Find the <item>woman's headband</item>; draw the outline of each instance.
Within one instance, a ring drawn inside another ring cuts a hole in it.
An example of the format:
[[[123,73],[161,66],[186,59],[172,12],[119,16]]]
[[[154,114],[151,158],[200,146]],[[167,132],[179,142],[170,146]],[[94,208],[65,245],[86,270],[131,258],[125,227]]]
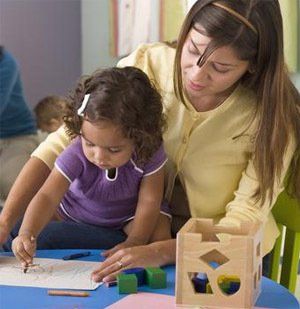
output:
[[[211,4],[217,7],[221,8],[226,11],[230,14],[237,18],[239,20],[247,26],[256,34],[257,34],[257,31],[253,25],[243,16],[234,10],[224,5],[217,2],[212,2]]]

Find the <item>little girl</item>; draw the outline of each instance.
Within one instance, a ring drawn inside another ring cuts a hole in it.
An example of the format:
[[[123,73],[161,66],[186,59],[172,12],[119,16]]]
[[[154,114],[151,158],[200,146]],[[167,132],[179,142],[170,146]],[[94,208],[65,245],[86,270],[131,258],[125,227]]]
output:
[[[64,118],[67,133],[74,139],[70,146],[57,158],[55,166],[47,180],[28,206],[18,236],[14,239],[12,247],[15,255],[24,265],[31,264],[36,248],[36,238],[48,222],[53,218],[81,223],[118,229],[122,228],[127,235],[127,239],[109,251],[109,255],[121,248],[144,244],[152,241],[170,238],[169,207],[162,201],[164,172],[163,167],[167,160],[162,144],[162,134],[164,123],[162,112],[161,98],[145,74],[137,68],[127,67],[125,68],[113,68],[95,72],[92,76],[80,82],[71,97],[69,110]]]

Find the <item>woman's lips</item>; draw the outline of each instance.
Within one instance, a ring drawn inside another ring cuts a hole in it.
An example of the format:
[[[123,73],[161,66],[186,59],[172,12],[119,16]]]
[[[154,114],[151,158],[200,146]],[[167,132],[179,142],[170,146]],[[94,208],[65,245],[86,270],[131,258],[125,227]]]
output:
[[[199,91],[205,88],[205,86],[198,84],[195,83],[189,80],[188,83],[188,87],[193,90],[198,91]]]

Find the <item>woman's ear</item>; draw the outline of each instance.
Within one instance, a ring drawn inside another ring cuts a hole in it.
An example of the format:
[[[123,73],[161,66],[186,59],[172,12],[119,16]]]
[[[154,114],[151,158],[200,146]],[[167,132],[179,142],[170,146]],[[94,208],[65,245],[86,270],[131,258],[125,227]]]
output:
[[[254,64],[250,64],[248,70],[248,71],[250,74],[254,74],[256,70],[256,69]]]

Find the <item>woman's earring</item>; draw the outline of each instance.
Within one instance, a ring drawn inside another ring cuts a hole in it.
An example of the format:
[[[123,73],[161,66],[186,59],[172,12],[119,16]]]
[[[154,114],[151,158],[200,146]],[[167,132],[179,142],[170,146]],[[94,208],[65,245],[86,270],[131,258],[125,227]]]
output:
[[[248,70],[248,71],[250,74],[254,74],[256,70],[255,69],[254,67],[250,67]]]

